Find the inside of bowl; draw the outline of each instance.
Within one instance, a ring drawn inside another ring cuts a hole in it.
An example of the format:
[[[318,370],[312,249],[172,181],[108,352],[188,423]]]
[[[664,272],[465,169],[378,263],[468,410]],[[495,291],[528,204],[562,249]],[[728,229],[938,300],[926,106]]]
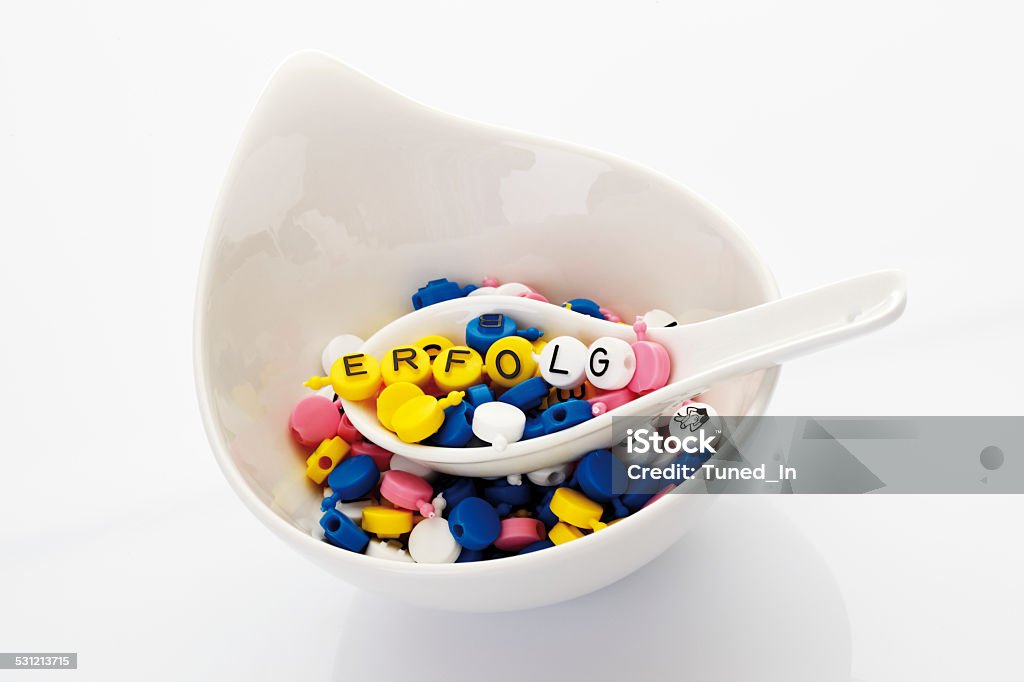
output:
[[[754,305],[776,297],[771,275],[743,236],[720,214],[677,184],[631,163],[588,150],[457,119],[413,103],[329,58],[302,54],[277,71],[253,114],[227,177],[211,228],[197,306],[197,345],[201,402],[209,414],[213,439],[257,498],[296,527],[307,529],[321,491],[304,477],[306,452],[291,440],[286,423],[293,404],[308,392],[301,382],[320,371],[320,353],[331,337],[348,332],[366,338],[389,321],[411,310],[410,296],[426,281],[440,277],[479,284],[484,276],[527,283],[555,302],[587,296],[627,317],[660,307],[686,323]],[[761,409],[774,382],[775,369],[725,381],[705,396],[723,414],[744,414]]]

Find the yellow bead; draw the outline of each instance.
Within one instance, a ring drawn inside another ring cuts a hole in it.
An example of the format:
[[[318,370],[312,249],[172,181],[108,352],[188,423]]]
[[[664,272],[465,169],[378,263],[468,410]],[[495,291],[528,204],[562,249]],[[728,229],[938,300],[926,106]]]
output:
[[[598,392],[589,382],[585,381],[582,385],[569,389],[565,389],[551,388],[547,399],[548,407],[571,399],[578,399],[585,400],[594,397]]]
[[[554,545],[559,545],[583,537],[584,534],[578,528],[563,522],[559,522],[549,531],[548,536]]]
[[[324,440],[307,459],[307,476],[316,483],[322,484],[329,474],[348,453],[350,449],[349,444],[338,435],[328,440]]]
[[[606,524],[601,523],[600,519],[603,513],[603,509],[601,505],[591,500],[576,490],[566,487],[561,487],[556,490],[550,502],[551,512],[562,521],[580,528],[588,528],[596,530],[604,528]]]
[[[383,356],[380,368],[383,381],[389,385],[399,382],[408,382],[423,387],[430,381],[432,375],[430,358],[423,349],[410,345],[393,348]]]
[[[509,388],[536,375],[538,366],[533,356],[534,348],[531,342],[523,338],[515,336],[509,336],[497,340],[488,349],[485,360],[486,371],[492,382],[502,387]]]
[[[392,424],[394,414],[400,407],[410,400],[424,395],[423,390],[414,383],[404,382],[398,382],[387,386],[379,395],[377,399],[377,415],[380,422],[386,429],[394,431]]]
[[[408,510],[396,509],[384,506],[369,506],[363,509],[361,523],[363,530],[374,534],[381,538],[395,538],[412,530],[413,524],[413,513]]]
[[[432,363],[440,353],[454,346],[454,343],[448,338],[438,335],[429,335],[418,340],[413,345],[425,351]]]
[[[461,403],[464,393],[460,391],[452,391],[443,400],[438,400],[432,396],[426,395],[419,396],[407,401],[398,408],[391,418],[391,423],[394,431],[401,440],[408,443],[416,443],[436,433],[444,421],[444,408]]]
[[[445,391],[461,390],[473,385],[480,383],[483,373],[483,360],[478,352],[466,346],[454,346],[441,352],[434,361],[432,367],[433,376],[438,387]]]
[[[367,399],[373,396],[379,388],[381,381],[381,374],[377,360],[372,356],[362,353],[355,353],[342,356],[335,361],[331,367],[328,377],[314,376],[304,384],[317,391],[327,385],[331,385],[338,396],[347,400],[358,401]]]

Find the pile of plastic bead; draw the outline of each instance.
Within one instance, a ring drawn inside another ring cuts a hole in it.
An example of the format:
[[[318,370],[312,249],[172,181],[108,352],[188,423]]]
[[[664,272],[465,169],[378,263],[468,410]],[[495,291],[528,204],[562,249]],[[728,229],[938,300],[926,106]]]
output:
[[[378,419],[402,440],[449,447],[503,445],[569,428],[664,384],[670,367],[665,349],[644,339],[645,326],[672,326],[676,322],[665,312],[655,309],[636,321],[637,343],[606,336],[587,346],[571,336],[542,341],[542,330],[520,327],[505,315],[483,315],[468,324],[464,346],[442,336],[429,336],[389,352],[382,361],[358,352],[363,340],[353,336],[338,336],[324,349],[322,362],[328,377],[313,377],[306,385],[319,391],[299,401],[288,422],[294,439],[307,450],[306,475],[325,489],[313,535],[341,548],[388,560],[425,563],[460,563],[524,554],[562,544],[600,530],[654,502],[662,493],[612,494],[612,482],[625,466],[608,450],[592,450],[573,463],[516,476],[488,479],[441,475],[365,440],[349,421],[337,396],[354,401],[376,399]],[[480,294],[515,295],[548,301],[526,285],[485,280],[482,287],[463,286],[445,279],[431,281],[411,297],[415,309],[454,298]],[[621,318],[591,300],[580,298],[563,304],[573,311],[616,322]]]
[[[345,400],[362,401],[376,397],[377,416],[382,425],[404,442],[456,447],[490,444],[500,450],[512,443],[567,429],[666,385],[672,365],[665,347],[646,339],[647,321],[640,316],[632,327],[636,337],[634,344],[613,336],[600,337],[588,345],[570,335],[544,340],[544,332],[534,327],[522,328],[509,316],[493,312],[472,319],[465,328],[464,338],[457,341],[434,334],[391,349],[379,359],[360,352],[350,352],[334,359],[325,376],[314,376],[305,383],[314,390],[329,386]],[[443,279],[431,281],[411,297],[416,309],[446,300],[483,293],[525,296],[545,301],[545,297],[520,283],[474,288]],[[571,311],[622,324],[620,316],[589,299],[577,298],[562,304]]]

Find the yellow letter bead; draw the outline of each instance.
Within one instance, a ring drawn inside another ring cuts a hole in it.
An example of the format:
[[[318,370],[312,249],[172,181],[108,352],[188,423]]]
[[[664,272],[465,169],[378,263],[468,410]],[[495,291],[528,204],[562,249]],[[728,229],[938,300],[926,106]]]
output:
[[[432,396],[424,395],[409,400],[400,406],[391,419],[393,429],[401,440],[408,443],[416,443],[436,433],[440,428],[444,420],[444,409],[451,406],[460,404],[464,395],[463,391],[451,391],[446,398],[439,400]]]
[[[461,390],[473,385],[480,383],[483,372],[483,360],[478,352],[466,346],[454,346],[442,351],[435,359],[432,366],[433,376],[438,387],[445,391]]]
[[[486,371],[492,382],[502,387],[509,388],[534,376],[537,371],[538,366],[533,356],[534,348],[532,343],[524,338],[515,336],[510,336],[499,339],[492,344],[487,352],[485,362]]]
[[[331,367],[328,377],[314,376],[303,384],[317,391],[327,385],[331,385],[338,396],[347,400],[358,401],[367,399],[373,396],[381,385],[381,374],[377,360],[371,356],[363,353],[352,353],[338,358]]]
[[[398,509],[382,506],[368,506],[362,510],[362,529],[374,534],[381,538],[395,538],[412,530],[413,526],[413,514],[410,510]]]
[[[350,448],[349,444],[338,435],[328,440],[324,440],[307,459],[307,476],[318,484],[322,484],[329,474],[348,453]]]
[[[603,511],[603,507],[572,488],[562,487],[556,490],[550,502],[551,512],[562,521],[580,528],[590,528],[596,531],[603,528],[607,525],[600,521]]]
[[[548,536],[554,545],[559,545],[583,537],[583,532],[577,528],[564,522],[559,522],[549,531]]]
[[[400,407],[410,400],[424,395],[422,389],[414,383],[404,382],[398,382],[387,386],[379,395],[377,399],[377,416],[382,426],[389,430],[394,431],[392,424],[394,414]]]
[[[412,345],[423,350],[433,362],[440,353],[454,346],[453,342],[445,337],[437,335],[430,335],[420,339]]]
[[[380,368],[382,377],[385,383],[389,385],[399,382],[409,382],[423,387],[431,380],[431,360],[425,351],[412,345],[393,348],[383,356]]]
[[[581,385],[570,389],[551,388],[546,403],[550,406],[573,399],[587,400],[599,393],[589,382],[585,381]]]

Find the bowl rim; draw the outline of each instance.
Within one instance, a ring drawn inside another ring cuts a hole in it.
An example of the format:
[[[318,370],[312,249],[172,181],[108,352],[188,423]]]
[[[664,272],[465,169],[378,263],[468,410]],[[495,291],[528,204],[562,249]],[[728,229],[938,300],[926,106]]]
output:
[[[460,577],[508,568],[513,561],[516,568],[565,560],[574,552],[585,551],[593,545],[595,536],[613,538],[624,532],[621,527],[632,528],[640,517],[651,523],[685,501],[685,493],[664,495],[658,504],[643,508],[600,531],[545,551],[475,562],[442,564],[399,562],[344,550],[318,539],[290,524],[256,496],[233,461],[213,418],[211,395],[203,349],[206,315],[204,303],[210,290],[214,242],[224,213],[228,186],[225,182],[219,190],[204,242],[193,308],[193,372],[199,409],[208,442],[221,471],[235,493],[260,521],[282,539],[311,553],[323,564],[352,561],[356,567],[384,569],[393,574],[425,576],[455,575]],[[653,177],[697,204],[717,221],[719,233],[724,235],[758,267],[752,274],[758,287],[771,301],[781,295],[774,275],[748,235],[719,208],[679,181],[638,162],[580,144],[478,121],[440,110],[411,98],[327,53],[309,49],[292,53],[272,72],[250,112],[224,175],[225,179],[236,176],[240,162],[239,152],[249,138],[252,115],[259,109],[270,87],[292,69],[308,64],[328,62],[334,67],[351,71],[392,93],[409,105],[422,108],[451,122],[500,133],[506,133],[627,167],[631,171]],[[764,379],[747,414],[762,415],[776,388],[781,366],[763,370]]]

